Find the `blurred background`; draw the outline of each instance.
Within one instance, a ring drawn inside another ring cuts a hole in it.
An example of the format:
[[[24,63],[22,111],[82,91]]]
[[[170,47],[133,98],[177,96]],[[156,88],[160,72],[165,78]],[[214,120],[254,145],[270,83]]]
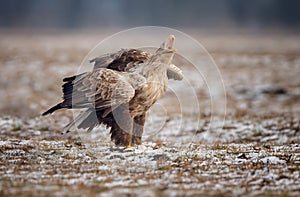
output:
[[[67,0],[63,1],[57,0],[26,0],[22,1],[16,0],[0,0],[0,25],[2,28],[49,29],[64,29],[91,28],[100,29],[110,27],[123,28],[128,27],[148,25],[155,25],[173,27],[198,28],[202,27],[209,28],[217,28],[240,27],[258,30],[269,28],[281,28],[294,30],[300,28],[300,11],[299,13],[300,2],[296,0],[254,0],[246,2],[238,0],[214,0],[206,1],[190,0],[186,1],[174,0],[167,0],[163,1],[157,0],[146,1],[132,0],[116,0],[112,1],[106,0]]]
[[[254,0],[250,1],[230,0],[190,1],[170,0],[161,1],[157,0],[146,1],[134,0],[50,0],[0,0],[0,7],[0,109],[1,115],[9,115],[25,117],[35,117],[52,105],[61,100],[61,78],[75,73],[84,57],[95,45],[108,36],[121,30],[138,26],[164,26],[174,28],[193,36],[207,49],[216,62],[224,79],[228,100],[228,114],[235,114],[299,112],[300,94],[300,41],[299,37],[300,23],[300,1],[292,0]],[[209,93],[204,89],[198,92],[202,112],[209,111]],[[189,76],[188,70],[185,75]]]

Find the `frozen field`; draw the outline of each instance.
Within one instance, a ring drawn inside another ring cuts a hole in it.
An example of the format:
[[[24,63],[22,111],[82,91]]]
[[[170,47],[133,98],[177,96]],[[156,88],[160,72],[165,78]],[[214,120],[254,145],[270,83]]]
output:
[[[222,114],[214,114],[214,127],[210,128],[210,98],[207,87],[199,85],[196,80],[194,85],[199,103],[200,113],[198,117],[188,116],[181,117],[181,111],[175,107],[177,103],[172,92],[168,93],[153,110],[147,124],[146,135],[142,146],[127,149],[116,147],[109,141],[109,131],[103,128],[96,129],[90,133],[78,132],[61,135],[62,128],[73,118],[72,112],[62,111],[47,117],[38,116],[46,109],[60,101],[62,78],[76,73],[79,65],[89,51],[108,34],[89,33],[53,34],[5,33],[0,34],[0,168],[0,196],[36,195],[41,196],[138,196],[142,194],[146,196],[270,196],[300,196],[300,37],[292,34],[212,34],[193,31],[192,35],[206,47],[219,67],[225,85],[227,98],[226,118],[224,122]],[[190,66],[181,65],[185,76],[193,80],[193,73]],[[171,82],[174,89],[183,89],[179,82]],[[161,105],[168,111],[164,114],[160,113]]]

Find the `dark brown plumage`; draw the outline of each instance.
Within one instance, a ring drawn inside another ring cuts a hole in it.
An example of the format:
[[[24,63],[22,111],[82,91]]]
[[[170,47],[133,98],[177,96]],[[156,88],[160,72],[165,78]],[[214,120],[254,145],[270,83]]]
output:
[[[175,52],[173,48],[174,36],[171,35],[153,55],[137,49],[125,49],[113,54],[108,54],[91,60],[94,64],[94,71],[83,73],[76,76],[68,77],[63,79],[64,83],[62,87],[63,95],[63,101],[42,114],[47,115],[59,109],[65,108],[70,109],[74,108],[81,109],[85,109],[70,123],[66,126],[65,131],[69,132],[75,125],[79,128],[91,130],[95,127],[102,124],[110,127],[111,139],[116,145],[129,146],[142,143],[142,135],[147,111],[166,91],[168,78],[181,80],[183,76],[181,70],[171,63]]]

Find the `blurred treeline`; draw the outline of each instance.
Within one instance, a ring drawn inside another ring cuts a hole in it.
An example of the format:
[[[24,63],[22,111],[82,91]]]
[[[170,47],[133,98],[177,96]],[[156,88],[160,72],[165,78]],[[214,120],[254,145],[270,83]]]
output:
[[[116,27],[122,27],[146,25],[161,25],[173,27],[179,26],[184,27],[224,27],[229,26],[257,28],[272,27],[300,28],[300,1],[294,0],[253,0],[249,1],[235,0],[0,0],[0,27],[5,28],[89,28]]]

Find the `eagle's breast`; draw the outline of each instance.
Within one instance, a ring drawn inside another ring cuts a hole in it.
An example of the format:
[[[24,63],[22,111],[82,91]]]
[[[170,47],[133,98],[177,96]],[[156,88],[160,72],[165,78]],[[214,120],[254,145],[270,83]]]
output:
[[[145,113],[166,91],[167,87],[167,80],[163,80],[161,82],[153,81],[149,81],[138,89],[136,91],[135,97],[130,101],[129,105],[130,113],[134,116],[141,115]]]

